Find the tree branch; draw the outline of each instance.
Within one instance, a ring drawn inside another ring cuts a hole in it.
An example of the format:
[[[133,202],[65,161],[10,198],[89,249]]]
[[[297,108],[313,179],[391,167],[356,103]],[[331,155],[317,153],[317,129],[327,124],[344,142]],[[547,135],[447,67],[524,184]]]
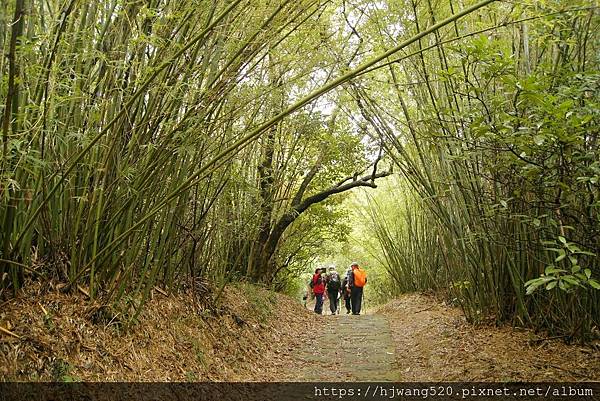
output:
[[[338,183],[334,185],[338,187],[346,183],[347,181],[352,180],[356,181],[357,180],[359,175],[363,173],[368,169],[372,167],[374,168],[373,173],[370,175],[375,175],[377,167],[377,163],[381,160],[382,156],[381,154],[382,152],[380,148],[380,153],[377,159],[362,170],[355,172],[352,176],[348,176],[338,182]]]
[[[308,186],[312,181],[320,169],[322,163],[321,162],[322,156],[317,161],[306,175],[303,180],[298,190],[293,199],[292,204],[293,205],[300,203],[303,196]]]
[[[336,185],[309,197],[299,203],[294,205],[291,213],[300,214],[310,207],[312,205],[320,202],[335,194],[344,192],[354,188],[368,186],[366,187],[376,188],[375,179],[385,177],[391,175],[391,172],[386,171],[378,173],[366,175],[356,180],[351,181],[341,185]]]
[[[274,226],[262,250],[263,260],[271,260],[276,251],[277,247],[282,236],[285,231],[298,217],[301,214],[314,204],[321,202],[328,198],[329,196],[347,191],[357,187],[367,187],[376,188],[375,180],[392,174],[389,170],[375,174],[371,173],[355,179],[349,182],[345,180],[303,200],[298,199],[298,202],[293,203],[291,210],[285,213],[277,222]]]

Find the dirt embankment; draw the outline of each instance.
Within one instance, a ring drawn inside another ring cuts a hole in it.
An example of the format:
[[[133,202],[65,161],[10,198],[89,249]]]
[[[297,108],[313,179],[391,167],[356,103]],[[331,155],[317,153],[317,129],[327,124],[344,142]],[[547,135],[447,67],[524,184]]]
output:
[[[442,301],[431,296],[419,294],[408,294],[400,297],[379,308],[367,310],[368,315],[354,316],[319,316],[318,325],[310,340],[280,361],[282,368],[276,372],[274,379],[285,381],[376,381],[427,382],[465,381],[484,382],[535,382],[547,381],[568,382],[600,380],[600,344],[567,345],[560,339],[549,339],[530,330],[489,325],[475,326],[467,323],[460,309],[447,305]]]
[[[356,316],[317,316],[290,298],[252,286],[234,286],[226,290],[217,313],[197,304],[191,295],[167,296],[158,290],[144,308],[137,324],[125,332],[119,322],[119,316],[106,313],[82,294],[68,295],[54,289],[34,285],[29,287],[26,293],[0,306],[0,369],[0,380],[11,381],[282,381],[362,381],[367,380],[430,381],[600,381],[600,354],[598,345],[566,345],[559,339],[545,339],[529,331],[509,327],[475,326],[468,324],[459,310],[429,296],[413,294],[400,297],[371,314]]]
[[[383,314],[388,320],[396,347],[396,358],[402,381],[525,381],[600,381],[600,344],[568,345],[559,339],[548,339],[529,330],[509,327],[475,326],[468,324],[459,308],[449,306],[432,297],[418,294],[411,294],[400,297],[379,309],[378,314]]]
[[[198,306],[191,295],[167,295],[156,290],[139,317],[139,323],[125,332],[119,322],[119,316],[99,313],[102,309],[86,300],[84,294],[68,295],[52,288],[34,284],[23,294],[0,307],[0,327],[5,329],[0,335],[0,380],[9,381],[220,381],[264,381],[269,379],[277,368],[272,362],[301,344],[302,339],[295,333],[308,332],[315,323],[315,316],[288,297],[248,285],[231,287],[226,290],[217,315]]]

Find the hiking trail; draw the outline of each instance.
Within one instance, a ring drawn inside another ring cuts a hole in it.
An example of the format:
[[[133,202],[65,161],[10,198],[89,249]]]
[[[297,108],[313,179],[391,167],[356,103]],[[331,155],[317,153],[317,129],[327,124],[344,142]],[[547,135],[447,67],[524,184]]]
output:
[[[297,354],[299,364],[294,374],[299,381],[392,381],[400,379],[395,364],[395,348],[388,322],[383,316],[371,314],[357,316],[341,314],[334,316],[323,316],[322,326],[313,347],[303,347]]]
[[[376,310],[372,309],[359,316],[346,315],[343,308],[340,315],[330,316],[326,306],[327,314],[313,317],[301,333],[289,333],[294,345],[284,348],[273,361],[276,373],[268,380],[306,382],[400,381],[404,382],[419,381],[600,381],[600,344],[568,345],[559,339],[549,338],[526,329],[507,326],[475,325],[468,323],[460,310],[430,296],[409,293]]]
[[[343,382],[386,381],[407,382],[486,381],[561,382],[600,381],[600,340],[596,339],[586,344],[566,344],[561,338],[524,328],[486,324],[473,325],[467,322],[460,309],[432,296],[420,294],[405,294],[378,308],[369,308],[361,316],[345,315],[315,315],[310,304],[305,308],[292,298],[253,287],[229,288],[224,295],[227,312],[220,315],[200,315],[190,295],[165,296],[159,293],[149,301],[135,330],[121,331],[110,322],[93,322],[89,317],[91,308],[82,296],[46,289],[39,282],[20,298],[5,304],[0,314],[0,325],[18,336],[0,335],[0,376],[15,381],[54,381],[71,380],[94,381],[184,381]]]

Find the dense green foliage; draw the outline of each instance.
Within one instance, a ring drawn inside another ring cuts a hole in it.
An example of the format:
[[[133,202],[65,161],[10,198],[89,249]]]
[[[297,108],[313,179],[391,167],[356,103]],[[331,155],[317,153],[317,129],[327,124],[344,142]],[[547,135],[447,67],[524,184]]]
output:
[[[383,250],[388,270],[400,291],[447,288],[473,322],[491,317],[500,322],[508,320],[550,329],[567,337],[581,337],[600,327],[600,273],[597,256],[600,252],[599,151],[600,95],[598,9],[588,2],[543,1],[530,5],[502,5],[472,23],[458,23],[455,30],[467,37],[459,43],[442,39],[419,42],[406,52],[415,56],[381,69],[355,87],[364,117],[387,144],[401,175],[387,192],[379,194],[369,207],[371,227]],[[444,9],[434,9],[426,2],[414,7],[412,13],[396,17],[414,32],[444,15]],[[389,83],[386,95],[381,97],[382,81]],[[479,33],[484,28],[495,25],[499,28]]]
[[[489,317],[549,328],[568,336],[585,336],[600,324],[598,255],[600,251],[598,130],[600,81],[597,6],[587,1],[546,0],[529,3],[415,0],[381,2],[357,1],[171,0],[110,0],[104,2],[13,0],[0,5],[0,48],[5,56],[0,63],[1,164],[0,181],[0,296],[19,290],[30,278],[59,280],[88,288],[91,298],[117,304],[122,298],[144,300],[157,283],[172,289],[206,279],[222,283],[247,279],[291,290],[294,277],[325,254],[346,264],[359,247],[347,244],[354,215],[343,208],[344,192],[359,187],[371,187],[393,167],[396,176],[366,204],[361,220],[370,224],[359,231],[369,245],[372,261],[387,268],[376,296],[382,299],[392,291],[448,290],[473,321]]]
[[[285,214],[307,171],[316,170],[299,195],[310,195],[366,165],[361,135],[346,131],[347,119],[325,116],[312,106],[287,119],[271,117],[300,108],[296,100],[323,84],[325,77],[315,76],[315,69],[330,68],[320,33],[326,28],[332,11],[319,2],[212,2],[153,0],[116,0],[108,2],[4,1],[0,20],[12,30],[1,30],[0,46],[10,57],[0,65],[3,121],[2,146],[0,265],[1,287],[18,289],[29,275],[56,277],[72,284],[85,283],[93,299],[99,292],[107,300],[119,300],[125,292],[133,290],[144,297],[156,282],[175,288],[182,277],[219,279],[246,276],[253,247],[259,242],[263,221],[275,221]],[[275,272],[262,272],[256,279],[271,279],[281,270],[287,271],[295,256],[305,252],[302,238],[290,234],[276,244],[285,249],[276,255]],[[323,228],[339,213],[323,205],[309,211],[300,231],[316,240],[330,234]],[[316,56],[309,61],[304,56],[308,51]],[[306,224],[318,216],[319,224]]]

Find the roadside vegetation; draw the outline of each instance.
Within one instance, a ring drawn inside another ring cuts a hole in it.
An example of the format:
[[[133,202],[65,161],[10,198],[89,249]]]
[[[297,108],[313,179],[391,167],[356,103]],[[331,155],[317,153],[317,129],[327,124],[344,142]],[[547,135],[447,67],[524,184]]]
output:
[[[444,292],[463,309],[469,321],[510,322],[552,332],[568,339],[590,339],[600,328],[600,159],[598,143],[600,78],[598,4],[585,0],[509,1],[410,0],[394,2],[332,0],[232,1],[112,0],[102,2],[13,0],[0,4],[0,76],[0,303],[13,298],[37,283],[57,285],[57,290],[84,294],[91,304],[104,306],[107,314],[136,322],[156,287],[167,294],[188,291],[208,302],[220,302],[225,287],[249,282],[292,294],[299,289],[297,278],[319,260],[338,258],[340,267],[362,253],[373,267],[373,298],[382,299],[404,292],[432,290]],[[62,365],[56,375],[70,376],[70,370]]]

